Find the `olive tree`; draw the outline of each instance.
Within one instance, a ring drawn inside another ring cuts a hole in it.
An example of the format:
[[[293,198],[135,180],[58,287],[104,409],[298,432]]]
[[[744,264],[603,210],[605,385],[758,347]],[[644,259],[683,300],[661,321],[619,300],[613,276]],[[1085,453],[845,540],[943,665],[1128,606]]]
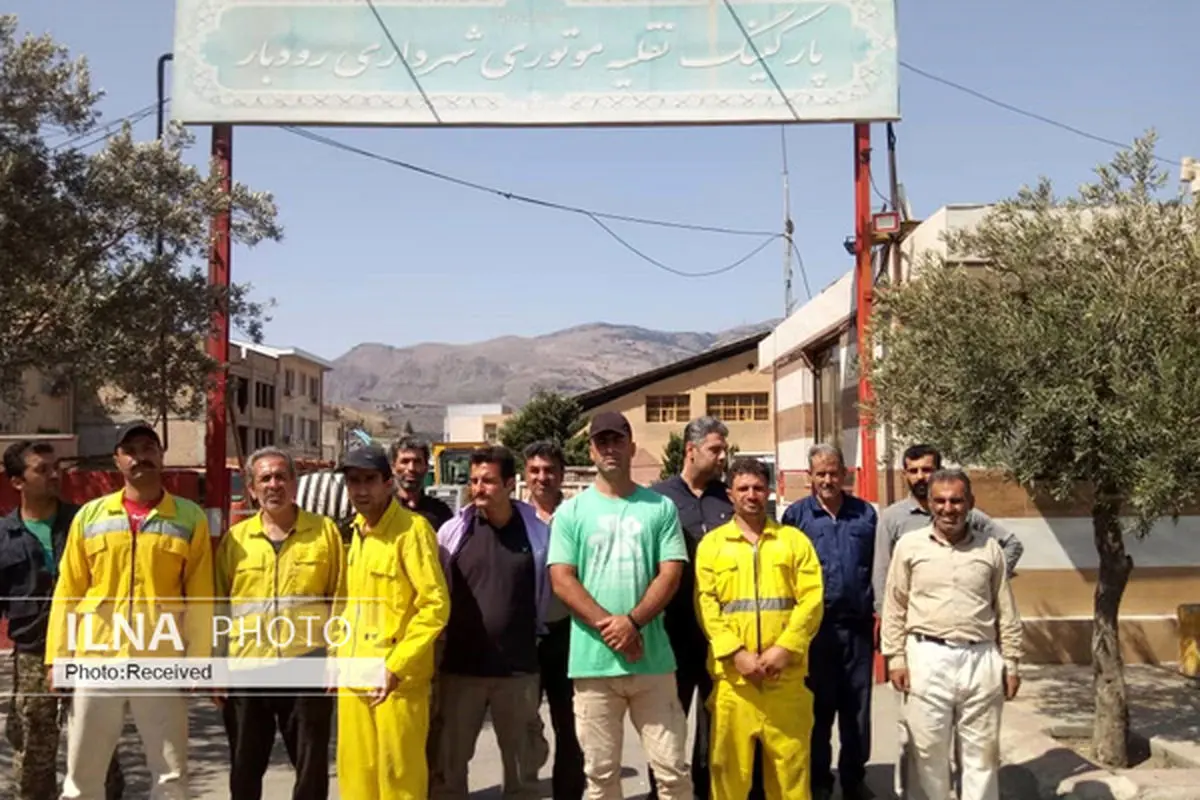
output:
[[[954,258],[926,258],[911,282],[880,288],[870,331],[877,354],[868,366],[876,394],[871,416],[892,426],[899,439],[932,442],[957,462],[1002,470],[1027,489],[1060,499],[1084,497],[1089,505],[1100,573],[1095,590],[1092,653],[1095,695],[1094,754],[1105,765],[1126,766],[1129,717],[1118,626],[1120,604],[1134,564],[1125,547],[1126,536],[1146,536],[1157,519],[1177,516],[1198,498],[1200,474],[1200,205],[1183,195],[1164,196],[1162,189],[1168,178],[1155,157],[1153,131],[1095,171],[1095,179],[1070,197],[1058,197],[1047,179],[995,206],[976,227],[949,235],[946,249]]]
[[[202,347],[214,311],[223,306],[248,337],[260,341],[264,306],[249,300],[249,286],[234,284],[228,292],[209,287],[207,277],[211,218],[216,212],[232,208],[232,241],[246,246],[281,238],[272,197],[237,184],[226,194],[215,170],[198,171],[182,158],[192,138],[175,127],[161,141],[135,142],[128,122],[118,129],[100,128],[99,100],[85,59],[75,59],[48,35],[19,37],[16,16],[0,14],[0,342],[0,403],[17,411],[29,402],[22,391],[24,376],[31,370],[72,382],[82,393],[103,388],[110,397],[130,400],[142,410],[191,416],[203,407],[205,383],[216,365]]]

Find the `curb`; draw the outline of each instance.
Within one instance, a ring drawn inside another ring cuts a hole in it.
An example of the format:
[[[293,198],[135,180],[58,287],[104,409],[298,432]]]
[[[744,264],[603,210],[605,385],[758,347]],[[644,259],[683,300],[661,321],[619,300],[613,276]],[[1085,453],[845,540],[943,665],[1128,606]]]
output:
[[[1042,800],[1137,800],[1140,788],[1128,778],[1094,764],[1046,733],[1041,717],[1016,707],[1006,706],[1003,712],[1002,760],[1008,767],[1010,782],[1019,784],[1020,797],[1038,798]]]
[[[1178,742],[1167,740],[1160,736],[1153,736],[1148,739],[1152,751],[1160,752],[1176,763],[1180,768],[1200,770],[1200,762],[1196,758],[1193,752],[1184,753]]]

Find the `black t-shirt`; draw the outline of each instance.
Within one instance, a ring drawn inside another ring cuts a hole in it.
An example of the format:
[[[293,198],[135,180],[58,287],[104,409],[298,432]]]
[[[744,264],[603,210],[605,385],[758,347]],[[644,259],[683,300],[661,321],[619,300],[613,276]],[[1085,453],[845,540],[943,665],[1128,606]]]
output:
[[[433,528],[436,533],[444,523],[453,518],[453,512],[447,504],[438,498],[422,493],[415,507],[410,506],[401,498],[397,498],[401,505],[408,510],[416,512],[425,518]]]
[[[446,673],[484,677],[504,677],[517,674],[532,674],[538,671],[534,556],[520,513],[514,509],[511,520],[498,530],[477,522],[450,564],[451,609],[442,668]]]
[[[681,476],[677,475],[653,485],[653,490],[671,499],[676,505],[689,557],[679,588],[665,610],[664,623],[675,648],[686,647],[690,651],[706,651],[708,642],[695,616],[694,598],[695,588],[695,558],[698,545],[707,533],[732,518],[733,508],[725,485],[720,479],[709,482],[700,496],[695,495]]]

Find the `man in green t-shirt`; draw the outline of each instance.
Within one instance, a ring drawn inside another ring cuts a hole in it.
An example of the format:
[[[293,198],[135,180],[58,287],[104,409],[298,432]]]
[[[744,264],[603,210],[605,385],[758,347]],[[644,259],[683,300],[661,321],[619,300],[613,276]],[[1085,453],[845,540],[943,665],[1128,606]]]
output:
[[[574,702],[578,737],[584,756],[589,799],[620,800],[621,736],[629,713],[657,780],[660,800],[691,800],[693,788],[686,762],[687,720],[677,695],[675,680],[676,661],[663,624],[662,612],[678,588],[688,556],[676,508],[669,499],[633,482],[629,471],[636,448],[628,421],[618,412],[602,412],[593,417],[589,431],[591,457],[599,473],[595,484],[560,506],[553,519],[548,561],[553,590],[572,613],[568,674],[575,686]]]

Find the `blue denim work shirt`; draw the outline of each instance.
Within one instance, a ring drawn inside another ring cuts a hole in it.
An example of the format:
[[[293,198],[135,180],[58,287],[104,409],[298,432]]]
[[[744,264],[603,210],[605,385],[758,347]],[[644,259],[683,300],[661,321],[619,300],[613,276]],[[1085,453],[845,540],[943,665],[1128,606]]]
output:
[[[834,623],[853,625],[874,623],[874,597],[872,578],[877,513],[871,504],[846,492],[836,517],[830,515],[813,495],[787,507],[782,523],[796,527],[808,536],[817,552],[823,570],[825,620]]]

